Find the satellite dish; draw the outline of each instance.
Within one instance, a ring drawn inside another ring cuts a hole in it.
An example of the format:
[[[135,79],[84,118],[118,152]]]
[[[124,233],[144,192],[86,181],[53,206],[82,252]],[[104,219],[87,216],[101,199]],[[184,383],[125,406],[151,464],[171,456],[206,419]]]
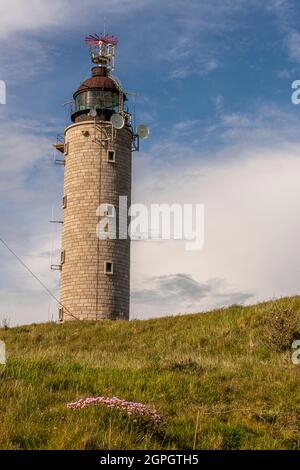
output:
[[[140,139],[145,139],[149,138],[150,134],[150,129],[146,126],[142,124],[138,126],[137,133]]]
[[[92,118],[96,118],[97,114],[97,113],[96,109],[91,109],[89,114]]]
[[[115,113],[117,114],[113,114],[111,118],[111,122],[114,128],[117,129],[122,129],[124,127],[125,123],[123,116],[121,114]]]

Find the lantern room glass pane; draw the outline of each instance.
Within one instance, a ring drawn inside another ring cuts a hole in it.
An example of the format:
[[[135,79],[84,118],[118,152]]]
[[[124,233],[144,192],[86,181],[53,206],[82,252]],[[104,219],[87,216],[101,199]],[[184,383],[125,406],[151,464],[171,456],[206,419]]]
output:
[[[118,110],[119,98],[118,94],[110,91],[106,91],[102,90],[94,91],[89,90],[82,93],[76,97],[75,102],[75,111],[81,111],[93,109],[93,108],[102,110],[105,109],[116,111]]]

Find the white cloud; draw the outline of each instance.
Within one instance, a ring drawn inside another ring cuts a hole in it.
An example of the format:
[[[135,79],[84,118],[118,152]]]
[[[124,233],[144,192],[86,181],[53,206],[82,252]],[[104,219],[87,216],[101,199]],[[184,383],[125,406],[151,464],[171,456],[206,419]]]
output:
[[[55,168],[52,156],[51,146],[52,142],[42,130],[49,131],[48,123],[19,119],[1,119],[0,131],[1,148],[0,155],[0,212],[1,216],[0,235],[9,245],[45,284],[57,294],[58,290],[58,275],[50,271],[50,258],[47,254],[51,248],[50,226],[51,210],[52,205],[58,208],[62,193],[62,173],[60,168]],[[0,245],[0,316],[9,316],[12,324],[42,321],[47,321],[52,315],[57,314],[55,302],[44,292],[42,288],[1,243]],[[57,231],[55,238],[57,248],[59,241],[60,235]],[[51,306],[51,314],[48,318],[49,302]]]
[[[212,128],[208,128],[208,132],[212,132],[218,130],[223,140],[230,144],[243,142],[245,147],[247,143],[251,145],[263,145],[269,148],[275,145],[275,141],[277,147],[286,146],[289,142],[293,142],[297,137],[298,115],[282,111],[272,104],[263,104],[258,108],[251,112],[245,113],[226,113],[224,109],[220,110]]]
[[[0,9],[1,27],[0,38],[7,38],[9,35],[21,32],[28,31],[40,30],[46,27],[53,26],[64,21],[64,12],[63,3],[59,0],[53,0],[49,2],[42,0],[6,0],[2,0],[0,4]]]
[[[2,52],[0,56],[0,64],[1,78],[7,82],[8,90],[13,85],[18,85],[18,84],[34,77],[37,73],[44,74],[50,70],[52,66],[52,60],[58,53],[53,46],[51,46],[42,39],[39,41],[33,38],[29,39],[22,35],[18,36],[12,41],[8,38],[5,39],[0,37],[0,46]]]
[[[53,33],[62,33],[66,30],[70,33],[78,28],[89,31],[90,26],[95,24],[95,18],[99,16],[99,33],[102,28],[106,15],[121,18],[148,7],[154,0],[106,0],[102,1],[86,0],[1,0],[0,5],[0,46],[1,50],[0,63],[1,80],[7,80],[8,85],[19,80],[25,81],[31,78],[39,72],[45,72],[53,68],[53,56],[59,55],[60,51],[54,45],[56,38]]]
[[[219,64],[218,60],[213,57],[202,57],[198,59],[195,64],[191,65],[185,65],[175,69],[171,71],[169,77],[172,79],[178,79],[180,80],[186,78],[191,75],[203,76],[208,74],[219,68]]]
[[[257,2],[240,0],[239,2],[232,0],[191,1],[188,5],[182,0],[176,0],[170,4],[166,3],[160,6],[161,17],[168,26],[162,25],[161,21],[157,22],[153,35],[158,35],[163,46],[157,49],[156,56],[161,60],[167,61],[171,68],[167,78],[181,80],[193,75],[198,76],[204,76],[220,68],[223,62],[227,47],[227,41],[230,33],[237,30],[242,26],[239,20],[239,14],[246,8],[251,8],[252,4]]]
[[[268,13],[275,15],[277,19],[279,29],[283,35],[283,45],[287,50],[291,61],[298,65],[300,64],[300,33],[295,26],[295,12],[296,6],[294,1],[288,0],[268,0],[266,5]]]
[[[190,253],[184,250],[185,243],[176,241],[134,243],[132,285],[134,291],[144,293],[153,289],[153,280],[163,276],[175,276],[179,272],[190,276],[201,286],[208,286],[211,279],[217,278],[225,281],[223,304],[231,301],[230,292],[238,296],[248,295],[248,301],[252,302],[278,296],[295,294],[299,292],[300,253],[298,239],[300,227],[299,202],[300,198],[299,175],[300,171],[299,144],[297,137],[297,120],[271,108],[268,113],[264,107],[253,118],[253,128],[249,116],[240,116],[242,126],[237,119],[229,119],[234,140],[226,139],[223,148],[213,153],[190,148],[187,153],[184,145],[177,142],[160,145],[164,159],[160,160],[159,146],[155,150],[156,159],[151,158],[153,149],[136,164],[135,200],[142,200],[148,204],[152,202],[181,203],[205,203],[205,243],[203,251]],[[220,306],[218,295],[192,297],[188,308],[184,297],[180,295],[175,296],[169,306],[165,304],[170,294],[162,288],[158,293],[161,302],[154,296],[154,309],[149,299],[142,304],[143,295],[133,297],[132,316],[141,316],[143,312],[157,316],[167,312],[200,311]]]
[[[0,242],[0,257],[2,261],[2,265],[0,269],[0,316],[9,317],[11,326],[24,323],[36,323],[49,321],[52,319],[56,321],[58,316],[57,301],[53,299],[31,274],[8,252],[4,246]],[[15,240],[9,242],[9,245],[29,268],[48,289],[53,293],[54,297],[59,298],[59,277],[57,273],[50,271],[50,251],[46,257],[42,250],[49,250],[50,246],[50,238],[48,233],[43,233],[43,224],[41,224],[40,231],[36,226],[37,236],[35,237],[31,236],[24,244],[21,234],[15,234]],[[30,254],[30,248],[36,249]]]
[[[155,276],[143,279],[146,287],[142,289],[138,289],[132,292],[132,302],[134,306],[135,315],[134,318],[143,318],[167,315],[171,313],[176,314],[181,313],[194,312],[198,309],[205,303],[215,307],[222,307],[238,303],[242,303],[251,298],[251,294],[240,292],[236,292],[222,279],[210,279],[204,283],[198,282],[191,276],[187,274],[178,273],[175,274]]]
[[[290,58],[290,59],[298,64],[300,64],[300,34],[298,31],[294,30],[290,30],[287,35],[285,39],[285,42],[289,52]]]
[[[34,170],[36,165],[42,163],[46,166],[48,164],[51,153],[51,141],[45,134],[41,133],[41,123],[37,124],[33,122],[16,119],[8,119],[3,117],[0,121],[0,139],[1,143],[0,176],[0,193],[2,193],[2,198],[9,193],[15,200],[20,191],[23,198],[23,189],[29,194],[31,189],[26,185],[26,180]]]
[[[87,18],[97,15],[114,14],[125,14],[144,7],[152,1],[144,0],[109,0],[98,2],[91,0],[50,0],[1,0],[0,7],[0,38],[4,39],[16,33],[42,31],[48,29],[55,29],[63,27],[61,26],[73,27],[79,23],[86,22]],[[101,21],[101,15],[98,20]],[[102,21],[105,19],[103,15]]]
[[[199,122],[199,120],[184,120],[186,121],[181,121],[175,124],[174,127],[174,131],[185,131],[183,132],[189,131],[195,127]]]

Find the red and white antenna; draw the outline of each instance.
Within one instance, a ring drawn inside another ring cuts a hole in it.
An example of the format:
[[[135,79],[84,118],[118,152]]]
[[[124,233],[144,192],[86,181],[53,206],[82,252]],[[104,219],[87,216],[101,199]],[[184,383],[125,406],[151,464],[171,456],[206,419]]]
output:
[[[115,67],[115,49],[118,44],[118,38],[114,36],[106,33],[100,36],[97,34],[87,36],[85,39],[86,44],[89,46],[91,58],[93,63],[102,67],[106,67],[108,71],[113,71]]]
[[[85,42],[89,45],[96,47],[99,45],[99,42],[102,42],[108,45],[118,46],[118,38],[112,35],[107,34],[100,36],[99,36],[96,34],[93,35],[90,35],[85,38]]]

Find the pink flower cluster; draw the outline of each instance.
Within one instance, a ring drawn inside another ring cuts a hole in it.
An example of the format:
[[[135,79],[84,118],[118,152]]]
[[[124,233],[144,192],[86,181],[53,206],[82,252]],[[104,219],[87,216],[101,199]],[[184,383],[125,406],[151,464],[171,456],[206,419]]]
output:
[[[67,407],[71,409],[79,409],[100,404],[112,409],[117,409],[126,412],[130,416],[139,416],[144,418],[152,422],[157,425],[160,423],[162,418],[156,410],[148,406],[141,403],[130,402],[120,399],[116,397],[109,398],[101,397],[89,397],[91,398],[81,399],[76,402],[67,404]]]

